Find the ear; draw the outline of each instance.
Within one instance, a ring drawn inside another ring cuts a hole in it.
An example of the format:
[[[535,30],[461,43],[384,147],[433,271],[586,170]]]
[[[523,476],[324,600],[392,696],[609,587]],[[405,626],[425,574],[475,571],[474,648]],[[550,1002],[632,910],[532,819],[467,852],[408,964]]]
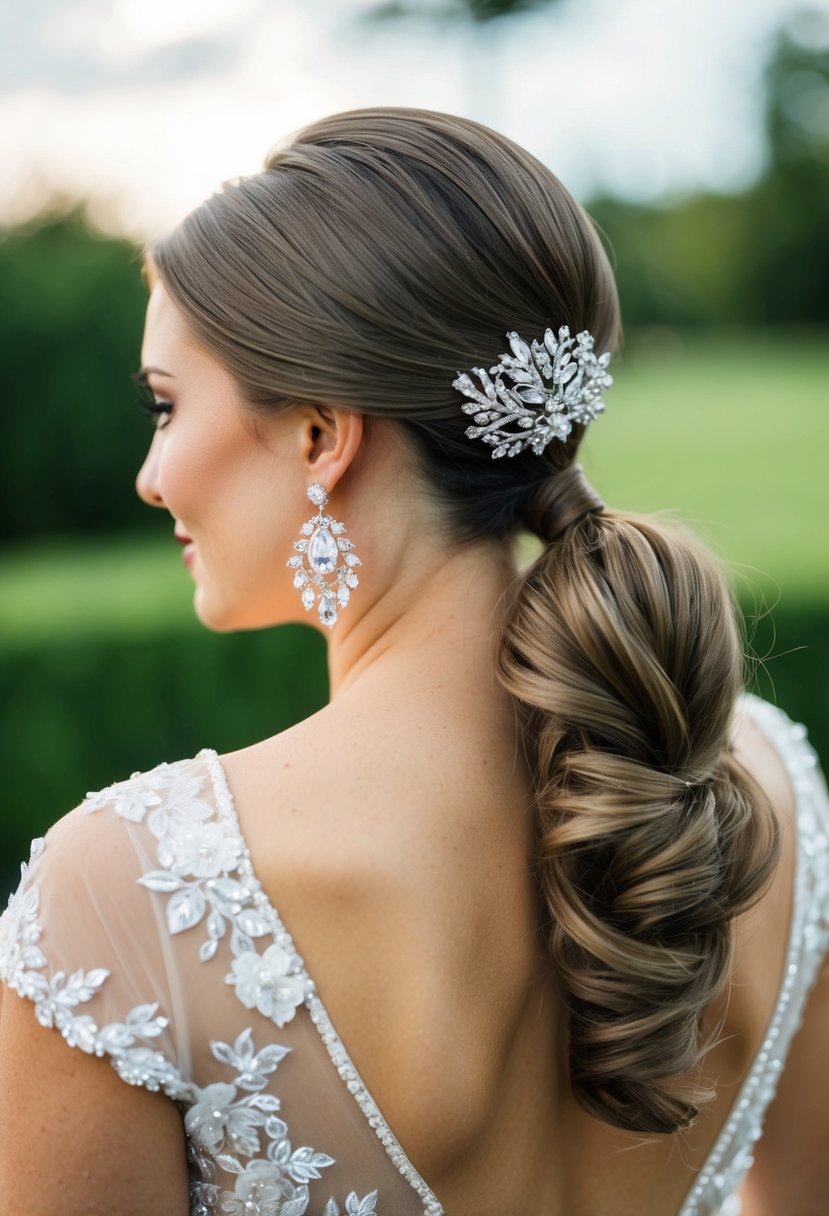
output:
[[[363,416],[357,411],[338,407],[314,406],[309,408],[302,434],[303,456],[310,477],[321,482],[329,495],[356,456],[363,438],[364,428]]]

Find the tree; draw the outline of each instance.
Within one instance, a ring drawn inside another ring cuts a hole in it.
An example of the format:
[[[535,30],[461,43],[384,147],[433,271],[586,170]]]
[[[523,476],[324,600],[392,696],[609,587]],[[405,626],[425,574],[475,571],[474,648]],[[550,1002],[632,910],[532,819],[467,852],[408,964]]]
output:
[[[375,26],[387,26],[401,20],[418,20],[455,30],[474,44],[474,53],[462,57],[461,62],[466,71],[467,108],[471,114],[483,121],[497,121],[498,106],[501,78],[498,72],[482,72],[479,65],[495,54],[507,31],[513,27],[508,20],[537,9],[557,7],[561,0],[434,0],[424,3],[413,0],[386,0],[368,11],[361,20]]]
[[[377,21],[388,21],[400,18],[423,18],[442,22],[467,21],[483,24],[546,6],[557,4],[561,0],[443,0],[436,3],[425,4],[403,0],[388,0],[388,2],[379,4],[368,13],[369,19]]]
[[[768,139],[768,166],[755,185],[738,195],[700,194],[677,206],[638,206],[607,197],[590,199],[586,208],[606,232],[618,253],[617,280],[627,323],[708,324],[740,324],[811,323],[829,320],[829,92],[829,16],[809,10],[798,14],[778,31],[766,69],[763,117]]]
[[[147,510],[134,493],[134,479],[150,438],[150,422],[139,415],[128,373],[138,366],[146,291],[141,280],[135,247],[129,241],[100,236],[89,229],[81,204],[66,210],[66,199],[54,203],[63,213],[49,209],[22,228],[0,231],[0,361],[4,369],[3,396],[6,437],[0,458],[0,539],[79,531],[103,531],[128,525],[148,527]]]

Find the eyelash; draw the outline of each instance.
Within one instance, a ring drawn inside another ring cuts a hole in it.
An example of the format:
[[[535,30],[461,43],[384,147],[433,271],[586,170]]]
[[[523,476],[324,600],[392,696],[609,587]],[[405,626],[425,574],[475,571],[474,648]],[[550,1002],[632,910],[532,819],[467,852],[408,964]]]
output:
[[[159,415],[172,414],[173,403],[169,401],[156,401],[152,391],[148,386],[140,386],[137,399],[138,405],[142,412],[149,416],[155,417]],[[168,422],[154,428],[160,430],[166,428]]]

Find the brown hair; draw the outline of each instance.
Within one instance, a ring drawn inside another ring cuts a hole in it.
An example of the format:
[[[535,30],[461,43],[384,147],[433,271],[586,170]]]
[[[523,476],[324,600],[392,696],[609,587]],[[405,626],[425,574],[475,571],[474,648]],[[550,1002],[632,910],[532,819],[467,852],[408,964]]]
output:
[[[760,897],[777,863],[779,830],[771,805],[729,753],[727,734],[743,675],[738,617],[727,580],[712,555],[686,531],[602,508],[573,462],[584,428],[546,450],[493,461],[489,447],[465,437],[468,418],[451,383],[458,371],[499,358],[508,329],[531,338],[564,325],[593,334],[597,353],[615,350],[622,336],[616,287],[607,257],[590,218],[549,170],[510,140],[472,121],[424,110],[382,108],[338,114],[307,127],[267,159],[262,173],[227,183],[148,253],[196,337],[233,373],[254,412],[305,402],[340,405],[395,419],[409,438],[426,482],[443,504],[450,536],[458,543],[531,529],[548,542],[518,588],[502,638],[497,668],[521,715],[538,791],[538,877],[548,904],[552,962],[569,998],[571,1083],[582,1104],[596,1116],[624,1128],[667,1133],[688,1125],[709,1093],[692,1079],[706,1047],[700,1043],[700,1015],[728,979],[731,955],[730,921]]]

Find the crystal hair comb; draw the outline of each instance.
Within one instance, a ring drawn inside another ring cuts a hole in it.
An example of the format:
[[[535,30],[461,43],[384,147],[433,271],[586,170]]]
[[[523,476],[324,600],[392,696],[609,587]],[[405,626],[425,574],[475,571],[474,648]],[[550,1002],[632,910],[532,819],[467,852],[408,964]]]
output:
[[[613,379],[606,370],[612,355],[608,351],[597,358],[593,350],[594,338],[586,329],[571,338],[568,326],[561,326],[557,336],[548,328],[542,342],[533,340],[530,346],[514,331],[506,333],[513,355],[504,354],[488,373],[482,368],[470,369],[481,385],[479,389],[466,371],[458,374],[452,385],[468,399],[462,406],[464,412],[474,417],[475,425],[467,427],[465,435],[479,439],[493,447],[492,457],[514,456],[529,446],[539,456],[553,439],[567,440],[574,423],[586,424],[605,409],[601,393],[612,385]],[[514,423],[518,429],[507,430]]]

